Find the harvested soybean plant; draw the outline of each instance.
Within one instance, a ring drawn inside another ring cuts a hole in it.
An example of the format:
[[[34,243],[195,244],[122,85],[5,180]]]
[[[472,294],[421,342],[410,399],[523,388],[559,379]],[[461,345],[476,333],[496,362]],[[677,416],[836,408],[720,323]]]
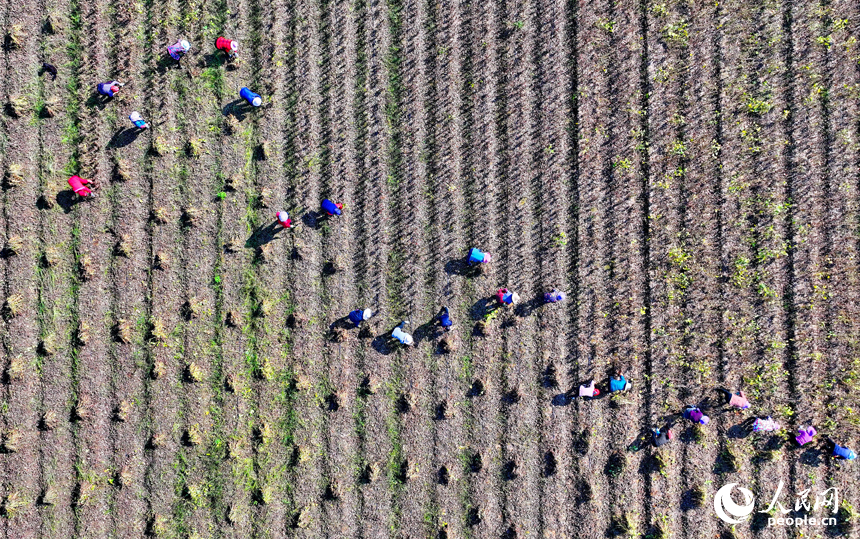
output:
[[[7,0],[0,10],[4,60],[0,66],[0,195],[0,539],[145,538],[715,538],[858,537],[860,399],[860,4],[855,0],[270,0]]]

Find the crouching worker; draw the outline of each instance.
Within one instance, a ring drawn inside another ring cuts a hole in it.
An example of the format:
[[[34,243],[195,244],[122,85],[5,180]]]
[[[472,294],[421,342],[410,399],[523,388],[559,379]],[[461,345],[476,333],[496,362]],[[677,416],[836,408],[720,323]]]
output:
[[[560,302],[565,300],[566,296],[563,292],[559,292],[559,291],[555,289],[551,291],[544,294],[544,299],[545,303],[551,303]]]
[[[841,458],[847,460],[855,460],[856,456],[855,452],[848,448],[836,444],[833,440],[829,440],[829,443],[833,445],[834,447],[832,455],[835,458]]]
[[[491,255],[476,248],[471,248],[468,255],[468,264],[473,265],[483,263],[489,263],[491,259]]]
[[[69,185],[76,194],[83,197],[91,196],[92,192],[91,188],[97,188],[97,184],[93,181],[74,175],[68,179]],[[85,186],[90,185],[90,188]]]
[[[498,300],[501,305],[510,305],[519,303],[520,298],[518,294],[512,292],[506,288],[502,288],[497,291],[496,296]]]
[[[725,404],[742,409],[749,409],[750,404],[746,396],[742,390],[734,394],[725,388],[716,388],[716,390],[722,393],[725,399]]]
[[[623,392],[629,389],[631,384],[627,380],[623,375],[620,370],[616,370],[610,377],[609,384],[609,388],[610,392]]]
[[[692,406],[687,406],[683,412],[683,417],[695,423],[703,425],[707,425],[709,422],[709,417],[705,415],[698,407]]]
[[[167,47],[168,54],[175,60],[178,61],[190,50],[190,43],[184,39],[178,41],[174,44]]]
[[[146,129],[149,127],[146,121],[142,117],[139,112],[133,111],[129,116],[130,121],[133,123],[136,128],[141,129]]]
[[[348,316],[349,320],[355,325],[353,326],[357,328],[362,322],[370,319],[372,315],[372,311],[369,309],[360,310],[362,309],[358,309],[350,312]]]
[[[402,330],[409,322],[407,321],[403,321],[394,329],[391,335],[394,339],[398,340],[400,343],[408,346],[413,345],[414,341],[412,335]]]
[[[102,82],[97,85],[97,92],[101,95],[109,97],[113,97],[120,89],[124,84],[117,81],[113,81],[109,82]]]
[[[294,225],[292,224],[292,220],[287,212],[283,211],[279,211],[276,215],[277,219],[279,223],[284,228],[294,228]]]
[[[766,419],[756,418],[753,423],[752,428],[753,432],[771,432],[779,430],[781,428],[780,424],[773,420],[771,416],[768,416]]]
[[[453,324],[449,314],[449,310],[447,306],[443,306],[439,315],[438,314],[438,319],[441,326],[446,331],[450,329]]]
[[[802,446],[811,441],[817,433],[814,427],[811,426],[807,427],[799,427],[798,434],[795,439],[800,446]]]
[[[659,447],[667,443],[673,439],[674,435],[671,429],[671,424],[667,424],[663,429],[656,428],[652,430],[652,442],[655,447]]]
[[[343,203],[335,203],[328,199],[324,199],[321,204],[322,210],[329,216],[338,216],[342,215]]]
[[[579,386],[579,396],[585,398],[592,398],[596,397],[600,395],[600,390],[595,387],[595,382],[593,378],[588,385],[583,385]]]
[[[234,58],[237,53],[239,45],[237,41],[228,39],[223,37],[218,37],[216,40],[216,49],[220,50],[226,53],[230,58]]]

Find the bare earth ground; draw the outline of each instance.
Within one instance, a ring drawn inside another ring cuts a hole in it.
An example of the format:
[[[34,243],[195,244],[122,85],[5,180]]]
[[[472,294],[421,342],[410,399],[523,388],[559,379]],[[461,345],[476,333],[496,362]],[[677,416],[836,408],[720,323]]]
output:
[[[549,537],[857,537],[858,465],[830,459],[825,438],[860,450],[860,232],[860,4],[847,0],[611,1],[203,0],[38,0],[0,6],[3,41],[0,164],[3,172],[0,275],[0,532],[3,538]],[[728,482],[751,488],[763,510],[781,481],[788,517],[834,516],[827,507],[807,514],[794,501],[834,486],[841,496],[836,525],[773,527],[764,512],[733,527],[716,518],[713,495]],[[676,423],[676,440],[658,451],[636,440],[689,403],[711,403],[708,428]],[[615,364],[635,383],[625,395],[567,402],[558,396],[595,376],[603,392]],[[750,411],[731,411],[719,405],[715,386],[744,389],[753,401]],[[377,312],[364,331],[333,332],[332,326],[354,308]],[[75,173],[101,184],[93,200],[74,199],[65,181]],[[774,435],[749,435],[743,421],[770,414],[786,427]],[[461,263],[472,245],[493,253],[493,262],[475,273]],[[99,100],[94,84],[115,78],[129,83],[114,100]],[[386,337],[406,318],[417,345],[397,348]],[[241,55],[230,62],[213,48],[218,35],[241,41]],[[194,45],[179,65],[165,57],[165,47],[182,36]],[[491,296],[503,286],[524,298],[516,308],[496,308]],[[344,216],[324,220],[317,210],[322,197],[344,202]],[[249,111],[237,97],[241,85],[263,94],[264,107]],[[798,449],[793,432],[810,423],[821,432],[814,443]],[[442,304],[450,308],[455,328],[444,335],[433,319]],[[272,233],[277,210],[289,211],[299,228]],[[126,116],[140,110],[153,129],[134,134]],[[544,306],[541,295],[554,287],[569,294],[564,303]],[[56,81],[39,69],[44,61],[59,68]]]

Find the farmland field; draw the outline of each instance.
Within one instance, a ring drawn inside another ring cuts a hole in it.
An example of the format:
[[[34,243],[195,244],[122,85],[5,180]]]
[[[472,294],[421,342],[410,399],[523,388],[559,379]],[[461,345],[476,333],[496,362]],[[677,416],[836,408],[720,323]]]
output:
[[[712,538],[860,536],[859,464],[831,459],[826,438],[860,451],[860,5],[856,0],[495,0],[91,0],[8,0],[0,11],[4,39],[0,123],[0,248],[0,538],[524,538]],[[735,527],[716,517],[713,496],[730,482],[755,492],[755,514]],[[648,429],[707,397],[711,422],[704,429],[679,419],[672,442],[657,449],[641,441]],[[621,366],[634,387],[624,394],[568,401],[558,396],[594,377],[604,394],[611,367]],[[722,406],[716,386],[745,390],[753,406],[744,412]],[[361,331],[331,328],[358,307],[377,313]],[[74,173],[99,183],[93,199],[76,198],[65,181]],[[826,526],[771,526],[769,517],[834,517]],[[770,415],[784,426],[781,432],[749,434],[745,420]],[[837,490],[837,505],[806,511],[795,500]],[[416,345],[395,347],[387,336],[405,318]],[[240,41],[239,56],[230,61],[213,46],[218,35]],[[502,286],[520,293],[521,304],[497,309],[493,295]],[[112,101],[95,94],[96,83],[116,79],[127,83]],[[477,272],[462,263],[471,246],[493,254]],[[325,197],[345,204],[342,217],[321,219],[319,205]],[[237,90],[244,85],[264,96],[261,109],[244,107]],[[193,47],[177,65],[165,48],[182,37]],[[820,434],[803,448],[793,441],[798,427],[812,424]],[[278,231],[273,225],[277,210],[289,211],[298,228]],[[433,319],[445,304],[455,324],[445,335]],[[134,133],[126,116],[137,109],[151,129]],[[556,287],[568,295],[562,303],[543,304],[543,293]],[[780,483],[785,511],[765,512]],[[41,68],[45,61],[57,67],[56,81]]]

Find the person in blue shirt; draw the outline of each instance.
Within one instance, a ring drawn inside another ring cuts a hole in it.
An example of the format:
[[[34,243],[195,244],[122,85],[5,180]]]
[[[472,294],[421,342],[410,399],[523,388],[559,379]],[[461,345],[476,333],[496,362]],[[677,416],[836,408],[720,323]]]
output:
[[[609,386],[610,392],[622,392],[627,390],[631,385],[623,375],[620,370],[616,370],[610,377]]]
[[[445,331],[449,330],[453,324],[453,323],[450,317],[449,310],[447,306],[443,306],[440,313],[438,317],[440,324]]]
[[[328,199],[324,199],[321,204],[322,210],[329,216],[339,216],[342,214],[343,204],[341,203],[335,203]]]
[[[471,248],[469,252],[468,258],[468,262],[470,266],[471,265],[490,262],[491,258],[491,255],[476,248]]]
[[[348,316],[349,320],[353,323],[355,327],[359,327],[362,321],[365,321],[370,319],[372,315],[372,311],[369,309],[357,309],[350,312]]]
[[[855,460],[856,456],[855,452],[850,449],[846,447],[841,446],[836,443],[831,439],[829,441],[834,447],[832,455],[835,458],[841,458],[847,460]]]

